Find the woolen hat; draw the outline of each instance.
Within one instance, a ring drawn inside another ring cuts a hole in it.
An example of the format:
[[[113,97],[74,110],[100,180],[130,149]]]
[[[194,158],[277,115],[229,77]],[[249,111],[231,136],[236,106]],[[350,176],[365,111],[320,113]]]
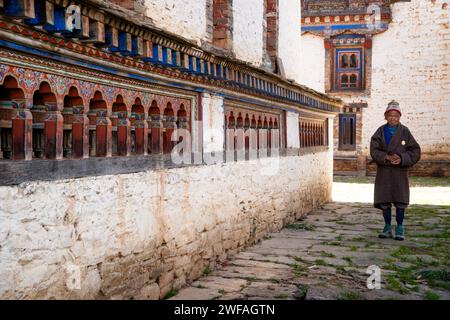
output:
[[[386,109],[385,114],[389,112],[390,111],[396,111],[401,115],[402,115],[401,110],[399,104],[399,103],[394,100],[392,100],[388,105]]]

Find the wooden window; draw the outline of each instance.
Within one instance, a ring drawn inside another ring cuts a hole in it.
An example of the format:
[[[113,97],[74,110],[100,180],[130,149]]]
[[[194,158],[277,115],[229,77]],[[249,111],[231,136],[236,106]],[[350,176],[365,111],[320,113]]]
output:
[[[359,90],[363,89],[362,72],[363,68],[362,53],[363,53],[362,48],[348,48],[344,49],[336,49],[335,62],[335,90]]]
[[[300,147],[305,148],[321,146],[328,146],[328,133],[327,120],[311,119],[300,119],[299,125],[299,129]]]
[[[356,114],[353,113],[349,114],[339,114],[339,150],[356,150]]]

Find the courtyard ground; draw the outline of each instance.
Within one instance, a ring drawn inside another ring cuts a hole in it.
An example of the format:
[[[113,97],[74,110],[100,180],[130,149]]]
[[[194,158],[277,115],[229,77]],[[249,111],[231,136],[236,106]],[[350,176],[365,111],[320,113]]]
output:
[[[402,242],[391,239],[379,239],[378,234],[383,226],[383,220],[379,210],[373,208],[371,203],[373,192],[373,177],[335,177],[333,196],[334,202],[326,204],[303,219],[287,226],[280,232],[266,236],[261,242],[233,256],[222,265],[213,270],[205,267],[204,276],[183,289],[170,291],[166,298],[175,299],[308,299],[312,300],[331,299],[353,300],[366,299],[441,299],[450,300],[450,179],[436,178],[411,178],[411,206],[407,211],[405,221],[406,240]],[[381,289],[371,290],[367,288],[367,278],[371,275],[366,273],[369,266],[378,266],[381,270]]]

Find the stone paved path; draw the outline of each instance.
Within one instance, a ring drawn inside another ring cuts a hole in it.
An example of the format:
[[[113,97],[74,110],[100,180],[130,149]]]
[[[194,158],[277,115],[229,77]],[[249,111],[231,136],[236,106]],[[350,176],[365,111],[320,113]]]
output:
[[[378,239],[377,235],[383,223],[380,211],[375,209],[369,204],[336,202],[327,204],[312,213],[306,218],[288,226],[280,232],[269,235],[259,243],[232,257],[225,263],[206,275],[180,291],[172,299],[345,299],[450,299],[450,241],[449,237],[450,215],[450,207],[438,206],[413,206],[408,210],[405,225],[407,240],[402,242],[391,239]],[[381,268],[381,290],[367,290],[367,266],[376,265]]]

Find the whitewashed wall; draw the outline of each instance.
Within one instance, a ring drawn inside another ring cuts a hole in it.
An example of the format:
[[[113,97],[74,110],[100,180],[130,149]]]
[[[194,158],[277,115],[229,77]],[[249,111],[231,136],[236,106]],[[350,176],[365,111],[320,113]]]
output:
[[[224,112],[223,97],[210,94],[206,93],[202,95],[203,124],[203,148],[204,152],[211,152],[216,151],[223,150],[224,146]]]
[[[362,154],[369,155],[370,138],[377,128],[385,122],[383,114],[388,103],[393,99],[399,102],[404,114],[402,122],[409,127],[422,147],[425,159],[429,158],[445,160],[450,160],[450,104],[450,5],[446,0],[427,1],[413,0],[409,2],[399,2],[391,5],[393,18],[388,30],[373,37],[372,62],[371,79],[372,83],[370,95],[355,97],[341,96],[345,102],[368,102],[368,108],[363,109],[362,124]],[[323,42],[311,35],[302,35],[301,83],[323,92],[323,72],[325,64]]]
[[[386,32],[374,37],[373,44],[373,57],[372,90],[368,109],[364,110],[362,139],[365,153],[368,153],[369,141],[376,128],[384,122],[383,114],[388,102],[394,99],[399,102],[404,114],[402,122],[409,127],[423,148],[424,152],[435,159],[450,159],[450,35],[450,6],[448,1],[442,0],[430,1],[412,0],[411,2],[400,2],[392,5],[393,20]]]
[[[201,275],[205,267],[224,260],[229,253],[235,253],[268,233],[279,230],[284,223],[290,223],[324,202],[331,201],[331,152],[322,152],[304,156],[284,157],[275,160],[274,175],[260,174],[266,164],[243,162],[127,174],[45,182],[31,182],[12,187],[0,187],[0,299],[102,298],[127,299],[161,298],[173,288],[178,288]],[[73,288],[71,283],[74,275],[75,283]]]
[[[257,66],[261,65],[263,54],[263,30],[264,8],[264,1],[260,0],[233,0],[233,51],[237,58],[253,64]]]
[[[295,112],[287,112],[286,114],[287,138],[287,148],[299,148],[300,146],[299,133],[299,114]]]
[[[145,15],[151,18],[155,23],[159,27],[188,39],[196,41],[200,44],[200,40],[204,40],[207,36],[206,5],[206,0],[185,0],[181,1],[177,0],[145,0]]]
[[[300,61],[300,83],[320,92],[325,92],[325,51],[323,38],[312,34],[303,34],[301,38],[301,49],[299,53]]]
[[[285,68],[287,78],[292,79],[299,83],[301,80],[302,69],[301,71],[301,59],[300,55],[301,49],[301,1],[285,0],[279,0],[279,44],[279,57],[283,60],[283,64]]]

